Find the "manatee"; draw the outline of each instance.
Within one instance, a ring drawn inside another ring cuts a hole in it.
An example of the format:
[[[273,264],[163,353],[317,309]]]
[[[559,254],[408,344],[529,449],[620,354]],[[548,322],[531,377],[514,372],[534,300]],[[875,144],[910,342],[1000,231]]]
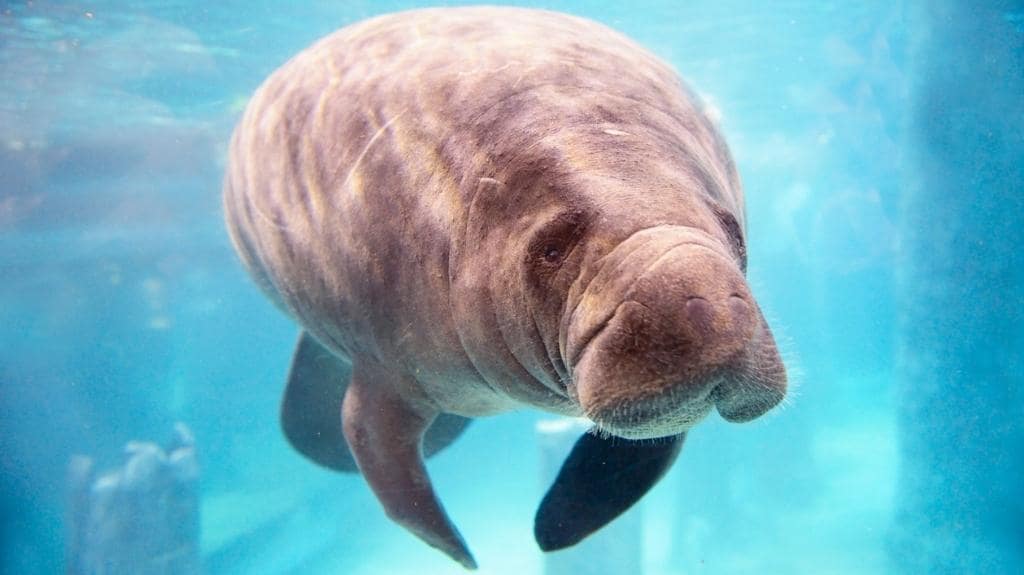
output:
[[[578,441],[536,513],[535,537],[544,551],[568,547],[604,525],[641,498],[675,461],[687,431],[715,409],[726,421],[745,422],[770,411],[785,395],[786,377],[773,337],[745,280],[747,252],[742,188],[726,143],[701,103],[669,66],[624,36],[598,23],[555,12],[514,8],[432,8],[381,16],[343,28],[311,45],[277,70],[254,93],[232,137],[224,189],[225,218],[237,253],[255,282],[302,330],[289,374],[281,414],[284,432],[297,451],[332,469],[361,472],[390,518],[467,568],[477,566],[463,538],[443,509],[424,467],[424,458],[452,443],[472,419],[526,407],[590,419],[594,428]]]

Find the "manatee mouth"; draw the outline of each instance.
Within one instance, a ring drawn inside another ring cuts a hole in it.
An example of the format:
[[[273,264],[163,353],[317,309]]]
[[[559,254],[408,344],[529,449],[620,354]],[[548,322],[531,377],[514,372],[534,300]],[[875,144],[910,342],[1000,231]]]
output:
[[[608,350],[610,333],[618,327],[620,311],[629,308],[628,304],[643,306],[635,301],[623,302],[580,343],[579,351],[573,362],[572,393],[583,409],[584,415],[594,423],[600,432],[629,439],[648,439],[678,434],[696,425],[708,416],[715,404],[715,392],[722,378],[713,373],[707,373],[694,380],[685,380],[677,376],[663,376],[645,373],[643,369],[630,370],[633,377],[606,377],[601,364],[612,361],[617,354]],[[587,397],[587,387],[595,383],[605,389],[596,402]],[[622,358],[623,363],[634,363],[626,358]]]
[[[630,402],[610,408],[586,410],[585,414],[596,426],[599,431],[628,439],[651,439],[679,434],[695,426],[707,417],[715,405],[714,394],[715,385],[701,386],[706,390],[697,397],[692,397],[685,386],[675,385],[669,381],[643,383],[641,387],[650,387],[659,388],[666,391],[648,397],[638,396]]]
[[[686,431],[704,420],[714,407],[724,420],[735,423],[751,421],[766,413],[783,400],[786,390],[785,371],[767,326],[762,324],[746,344],[735,353],[719,362],[695,366],[687,373],[659,374],[657,368],[667,363],[665,356],[656,352],[623,355],[615,334],[620,328],[620,312],[616,312],[585,344],[574,365],[571,393],[589,419],[595,423],[600,431],[628,439],[656,438]],[[688,355],[685,349],[678,349],[673,357],[682,358],[685,365]]]

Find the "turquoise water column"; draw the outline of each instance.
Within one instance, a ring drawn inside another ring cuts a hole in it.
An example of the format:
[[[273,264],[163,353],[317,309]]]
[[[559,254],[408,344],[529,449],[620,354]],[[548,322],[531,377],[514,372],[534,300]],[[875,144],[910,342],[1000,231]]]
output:
[[[924,3],[910,13],[914,40],[910,56],[912,75],[910,92],[911,174],[904,207],[904,258],[901,264],[899,415],[902,455],[892,551],[893,571],[907,573],[1024,573],[1024,1],[940,0]]]

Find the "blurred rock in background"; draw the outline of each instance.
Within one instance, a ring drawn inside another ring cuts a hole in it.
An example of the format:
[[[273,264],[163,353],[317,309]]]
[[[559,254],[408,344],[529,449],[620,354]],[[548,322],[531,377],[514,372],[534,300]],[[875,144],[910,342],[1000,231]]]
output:
[[[193,437],[185,424],[177,423],[173,440],[166,450],[147,442],[130,442],[126,447],[127,460],[121,468],[103,475],[97,475],[93,461],[89,457],[77,456],[71,461],[69,477],[70,498],[67,522],[67,574],[75,575],[197,575],[202,572],[199,545],[199,472]]]

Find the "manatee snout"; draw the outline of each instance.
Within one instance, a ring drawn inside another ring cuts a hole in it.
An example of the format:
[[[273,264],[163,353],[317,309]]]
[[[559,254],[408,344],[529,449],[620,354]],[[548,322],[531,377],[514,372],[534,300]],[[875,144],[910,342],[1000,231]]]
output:
[[[747,421],[762,415],[781,401],[786,389],[785,373],[772,336],[735,260],[721,244],[699,231],[668,229],[635,235],[607,255],[599,271],[585,291],[568,324],[567,351],[576,395],[584,412],[605,431],[621,437],[644,438],[672,435],[685,431],[703,419],[714,406],[729,421]]]

